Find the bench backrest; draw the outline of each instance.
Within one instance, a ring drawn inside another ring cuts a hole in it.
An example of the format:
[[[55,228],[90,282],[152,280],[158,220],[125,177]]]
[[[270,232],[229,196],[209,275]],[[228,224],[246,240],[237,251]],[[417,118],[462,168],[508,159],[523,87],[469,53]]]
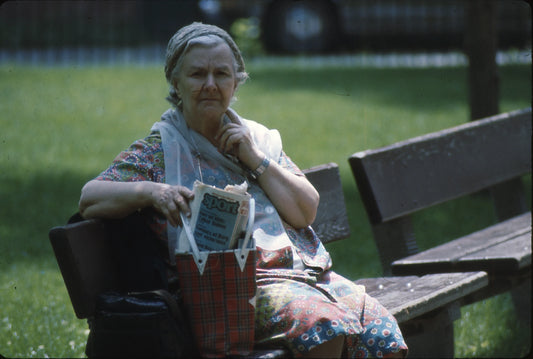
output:
[[[94,315],[96,298],[100,293],[118,288],[118,269],[116,261],[112,256],[112,249],[106,228],[106,220],[93,219],[80,222],[52,228],[49,233],[49,237],[77,318],[83,319]],[[324,243],[348,237],[350,233],[338,167],[334,162],[304,170],[305,174],[317,189],[321,197],[317,215],[313,227]]]
[[[348,238],[350,235],[350,230],[341,180],[338,165],[334,163],[329,163],[303,170],[307,178],[314,186],[320,194],[320,201],[316,217],[312,227],[320,238],[323,243],[328,243],[336,240]]]
[[[496,186],[496,207],[499,219],[502,220],[526,211],[525,200],[519,181],[509,182],[526,173],[531,172],[531,108],[499,115],[471,122],[449,129],[418,137],[382,148],[355,153],[348,159],[365,207],[371,223],[385,273],[389,273],[389,266],[392,261],[418,252],[412,231],[409,215],[425,208],[476,192],[480,190]]]

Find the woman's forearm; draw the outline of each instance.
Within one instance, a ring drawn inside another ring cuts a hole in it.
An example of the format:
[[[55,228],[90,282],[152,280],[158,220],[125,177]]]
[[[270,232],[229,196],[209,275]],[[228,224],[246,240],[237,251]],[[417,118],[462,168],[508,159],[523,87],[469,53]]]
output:
[[[134,212],[135,210],[147,207],[152,205],[151,194],[155,183],[146,181],[140,182],[115,182],[111,181],[91,180],[82,189],[79,205],[80,214],[85,218],[93,218],[97,217],[104,218],[122,218]]]
[[[83,187],[79,205],[80,214],[85,218],[123,218],[139,209],[150,207],[165,216],[171,225],[175,227],[181,225],[181,221],[180,212],[189,217],[190,211],[189,202],[193,199],[194,195],[192,191],[185,187],[177,185],[172,185],[147,181],[133,182],[120,182],[92,180]]]
[[[281,216],[286,222],[296,228],[303,228],[309,225],[314,221],[317,211],[319,200],[319,194],[309,181],[305,177],[297,176],[284,169],[272,161],[265,171],[259,178],[260,185],[267,194]]]
[[[311,224],[315,219],[318,207],[319,199],[319,194],[306,177],[298,176],[283,168],[274,161],[270,161],[270,163],[264,172],[259,176],[258,180],[261,187],[266,193],[278,212],[285,221],[295,228],[303,228]],[[252,145],[251,150],[243,151],[240,157],[241,161],[249,168],[257,168],[266,155]]]

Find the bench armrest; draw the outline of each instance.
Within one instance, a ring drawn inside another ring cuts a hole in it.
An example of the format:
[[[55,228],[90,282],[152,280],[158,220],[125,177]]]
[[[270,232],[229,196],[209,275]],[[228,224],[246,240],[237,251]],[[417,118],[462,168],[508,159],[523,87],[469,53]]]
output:
[[[100,293],[117,287],[118,281],[118,270],[115,262],[112,258],[112,252],[105,228],[104,221],[95,219],[80,222],[52,228],[49,233],[49,237],[70,298],[76,315],[79,319],[91,317],[94,313],[96,296]]]

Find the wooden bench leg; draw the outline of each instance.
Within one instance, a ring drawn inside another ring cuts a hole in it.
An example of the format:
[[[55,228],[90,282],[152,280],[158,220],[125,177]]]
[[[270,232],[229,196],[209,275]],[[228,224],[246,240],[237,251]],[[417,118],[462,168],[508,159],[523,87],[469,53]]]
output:
[[[518,320],[527,327],[531,327],[531,309],[532,305],[531,290],[531,278],[523,283],[516,287],[511,290],[511,293],[514,304],[515,312]]]
[[[419,317],[400,324],[401,329],[409,349],[408,358],[454,358],[454,329],[453,322],[460,317],[460,306],[457,301],[447,306],[436,310]]]

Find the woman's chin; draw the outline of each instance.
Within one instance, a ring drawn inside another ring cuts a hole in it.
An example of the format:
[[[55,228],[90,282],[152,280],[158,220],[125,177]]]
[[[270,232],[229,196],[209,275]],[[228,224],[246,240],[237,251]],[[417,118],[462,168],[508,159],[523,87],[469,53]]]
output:
[[[204,105],[201,112],[200,112],[203,117],[206,118],[219,120],[226,111],[227,107],[225,108],[217,104],[218,105],[212,104],[214,105],[207,104],[205,105]]]

